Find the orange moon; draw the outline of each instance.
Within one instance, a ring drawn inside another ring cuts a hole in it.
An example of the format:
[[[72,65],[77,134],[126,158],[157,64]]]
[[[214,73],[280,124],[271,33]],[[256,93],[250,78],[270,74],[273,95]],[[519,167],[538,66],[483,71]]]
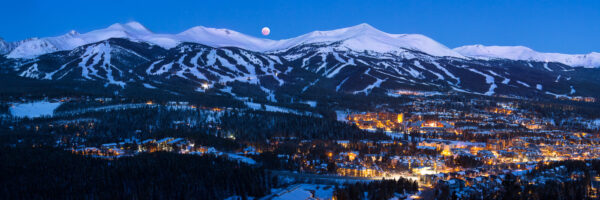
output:
[[[262,29],[262,33],[265,37],[266,36],[270,34],[270,29],[267,27],[263,27]]]

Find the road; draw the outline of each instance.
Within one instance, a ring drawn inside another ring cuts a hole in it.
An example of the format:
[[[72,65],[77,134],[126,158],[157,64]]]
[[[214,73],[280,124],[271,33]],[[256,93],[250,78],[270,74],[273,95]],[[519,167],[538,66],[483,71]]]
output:
[[[346,182],[371,181],[376,180],[380,180],[387,177],[352,177],[348,176],[326,175],[306,173],[297,173],[289,171],[274,170],[270,170],[271,173],[276,176],[284,176],[291,177],[297,180],[306,180],[304,182],[318,183],[331,184],[339,183],[340,184]],[[390,176],[386,178],[391,178]]]

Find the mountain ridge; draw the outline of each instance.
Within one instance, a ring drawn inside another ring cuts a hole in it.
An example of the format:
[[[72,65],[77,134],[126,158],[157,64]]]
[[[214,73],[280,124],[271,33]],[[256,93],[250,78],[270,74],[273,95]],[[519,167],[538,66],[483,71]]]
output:
[[[103,29],[94,30],[86,33],[79,33],[72,31],[61,36],[40,38],[33,38],[16,42],[10,42],[0,41],[0,54],[4,54],[9,58],[15,58],[30,59],[48,53],[65,50],[70,50],[76,47],[105,40],[111,38],[124,38],[134,41],[141,41],[155,44],[167,49],[173,48],[184,42],[191,42],[203,44],[215,47],[224,47],[231,46],[259,52],[266,52],[283,51],[292,47],[312,43],[331,43],[342,42],[338,47],[342,49],[349,49],[357,51],[371,51],[380,53],[401,52],[408,50],[417,50],[434,56],[445,57],[452,57],[464,59],[499,59],[558,62],[575,67],[579,66],[588,67],[600,67],[600,53],[578,54],[540,53],[526,47],[518,46],[497,46],[467,45],[451,49],[428,37],[420,34],[392,34],[381,31],[365,23],[349,27],[326,31],[314,31],[292,38],[276,40],[254,37],[229,29],[210,28],[202,26],[193,27],[176,34],[170,34],[154,33],[138,22],[129,22],[124,24],[117,23]]]
[[[483,59],[498,59],[521,60],[526,60],[544,62],[558,62],[572,66],[581,66],[591,68],[600,66],[600,53],[594,52],[586,54],[572,54],[550,53],[544,53],[535,51],[529,47],[521,46],[486,46],[478,44],[480,45],[468,45],[455,48],[453,50],[468,57]]]
[[[334,97],[338,95],[395,96],[397,91],[403,90],[459,93],[492,96],[498,95],[563,98],[582,96],[600,97],[599,69],[575,68],[559,63],[534,62],[503,60],[484,60],[434,56],[415,50],[408,50],[398,53],[377,53],[343,48],[343,41],[332,43],[314,43],[299,45],[283,51],[271,52],[257,52],[235,47],[214,47],[196,43],[184,42],[169,50],[150,43],[119,38],[113,38],[79,47],[72,50],[49,53],[30,60],[0,58],[0,74],[7,76],[36,80],[37,87],[53,87],[60,83],[66,83],[61,88],[68,91],[71,84],[82,90],[81,85],[93,85],[84,92],[107,91],[112,94],[132,90],[141,95],[146,92],[196,96],[204,94],[224,95],[242,99],[250,98],[276,102],[308,95],[323,95]]]

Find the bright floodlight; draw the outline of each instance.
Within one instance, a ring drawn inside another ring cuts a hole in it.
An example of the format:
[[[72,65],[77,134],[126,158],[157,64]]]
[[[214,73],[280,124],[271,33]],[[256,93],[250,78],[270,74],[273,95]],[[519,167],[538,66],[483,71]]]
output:
[[[209,88],[209,84],[208,83],[204,83],[200,86],[205,90]]]

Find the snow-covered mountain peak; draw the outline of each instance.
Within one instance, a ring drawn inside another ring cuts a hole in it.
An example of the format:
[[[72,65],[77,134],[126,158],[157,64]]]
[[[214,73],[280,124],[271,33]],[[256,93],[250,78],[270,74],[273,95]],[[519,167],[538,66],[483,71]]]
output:
[[[425,36],[417,34],[392,34],[386,33],[375,28],[368,24],[364,23],[355,26],[327,31],[314,31],[294,38],[277,41],[276,49],[284,49],[302,44],[319,43],[328,43],[341,42],[339,47],[356,51],[371,51],[384,53],[387,52],[401,52],[407,49],[420,51],[435,56],[446,56],[464,58],[463,56],[455,52],[443,45]]]
[[[133,33],[140,33],[147,34],[151,34],[152,32],[144,26],[138,22],[133,21],[123,24],[117,23],[110,26],[107,29],[117,30],[126,31]]]
[[[453,49],[456,51],[466,56],[480,58],[505,58],[521,60],[528,60],[532,58],[537,52],[527,47],[523,46],[486,46],[479,44],[475,45],[471,45],[463,46]]]
[[[233,40],[240,39],[259,39],[232,30],[220,28],[212,28],[201,26],[196,26],[180,33],[176,35],[184,38],[182,39],[195,39],[199,40],[214,39],[229,39]]]
[[[32,58],[46,53],[58,51],[59,49],[54,45],[47,40],[40,39],[36,38],[31,38],[21,44],[12,50],[7,56],[9,58]]]
[[[215,47],[225,47],[230,46],[242,48],[255,51],[264,51],[269,50],[274,42],[273,40],[263,39],[250,36],[231,30],[227,29],[217,28],[211,28],[200,26],[196,26],[178,34],[171,37],[182,42],[193,42],[207,45]]]
[[[251,36],[235,31],[227,29],[198,26],[186,30],[177,34],[162,34],[154,33],[138,22],[129,22],[123,24],[117,23],[105,28],[92,31],[82,34],[72,31],[60,36],[41,38],[33,38],[16,42],[7,42],[0,40],[0,54],[6,54],[10,58],[33,58],[43,54],[65,50],[71,50],[77,47],[113,38],[122,38],[138,42],[145,42],[158,45],[168,50],[184,42],[198,43],[214,47],[237,47],[253,51],[264,52],[283,51],[300,45],[316,43],[327,45],[332,44],[330,48],[340,51],[354,51],[358,52],[367,51],[381,53],[395,52],[400,53],[412,53],[406,50],[413,50],[439,57],[472,58],[487,59],[504,59],[546,62],[559,62],[571,66],[600,67],[600,53],[578,54],[573,55],[554,53],[541,53],[524,46],[495,46],[471,45],[450,49],[425,35],[415,34],[392,34],[381,31],[368,24],[364,23],[349,27],[326,31],[315,31],[289,39],[275,40]]]
[[[73,31],[61,36],[44,38],[27,41],[12,50],[8,57],[15,58],[32,58],[42,54],[63,50],[70,50],[76,47],[112,38],[124,38],[134,41],[141,41],[156,44],[165,48],[172,48],[183,42],[191,42],[203,44],[215,47],[226,47],[231,46],[260,52],[283,50],[303,44],[318,43],[338,43],[337,50],[343,50],[384,52],[403,52],[407,49],[420,51],[436,56],[464,57],[437,42],[423,35],[401,34],[389,34],[381,31],[365,23],[354,26],[327,31],[314,31],[294,38],[279,40],[273,40],[255,37],[227,29],[210,28],[201,26],[197,26],[177,34],[155,34],[138,22],[130,22],[124,24],[116,23],[106,28],[79,34]]]
[[[404,45],[410,48],[414,49],[436,56],[445,56],[461,58],[465,58],[464,56],[456,52],[442,44],[424,35],[418,34],[395,34],[391,36],[396,39],[399,45]]]
[[[150,32],[150,30],[148,29],[140,23],[135,21],[132,21],[125,24],[125,25],[129,27],[134,29],[147,31]]]
[[[178,44],[179,43],[168,37],[164,37],[163,35],[153,33],[138,22],[131,22],[124,24],[114,24],[106,28],[95,30],[81,34],[73,30],[61,36],[41,38],[32,38],[19,42],[21,43],[8,53],[7,57],[12,58],[33,58],[40,55],[57,51],[67,50],[71,50],[77,47],[113,38],[124,38],[136,41],[146,41],[170,48]]]
[[[221,28],[213,28],[201,26],[196,26],[186,30],[179,34],[180,35],[187,35],[191,34],[208,33],[217,34],[230,35],[234,34],[236,35],[240,35],[241,33],[232,30]]]
[[[330,40],[341,40],[357,36],[364,34],[385,34],[385,33],[375,28],[368,24],[364,23],[361,24],[345,28],[338,29],[327,31],[314,31],[304,35],[303,36],[307,37],[311,37],[315,38],[324,37]]]
[[[72,30],[68,32],[67,35],[71,35],[72,36],[81,34],[77,32],[78,31]]]
[[[354,26],[327,31],[315,31],[293,38],[279,41],[277,42],[282,43],[281,46],[285,43],[289,47],[301,44],[315,43],[332,42],[336,42],[346,40],[353,38],[362,37],[382,37],[389,36],[389,34],[384,33],[365,23]],[[283,46],[278,48],[284,48]]]
[[[349,27],[347,28],[349,29],[371,29],[379,31],[379,30],[375,28],[367,23],[362,23],[357,25]]]
[[[571,54],[549,53],[544,53],[538,52],[530,48],[523,46],[496,46],[474,45],[468,45],[455,48],[453,50],[465,56],[482,59],[502,59],[519,60],[545,62],[557,62],[576,67],[578,66],[589,67],[596,67],[600,66],[600,53],[593,52],[588,54]]]

